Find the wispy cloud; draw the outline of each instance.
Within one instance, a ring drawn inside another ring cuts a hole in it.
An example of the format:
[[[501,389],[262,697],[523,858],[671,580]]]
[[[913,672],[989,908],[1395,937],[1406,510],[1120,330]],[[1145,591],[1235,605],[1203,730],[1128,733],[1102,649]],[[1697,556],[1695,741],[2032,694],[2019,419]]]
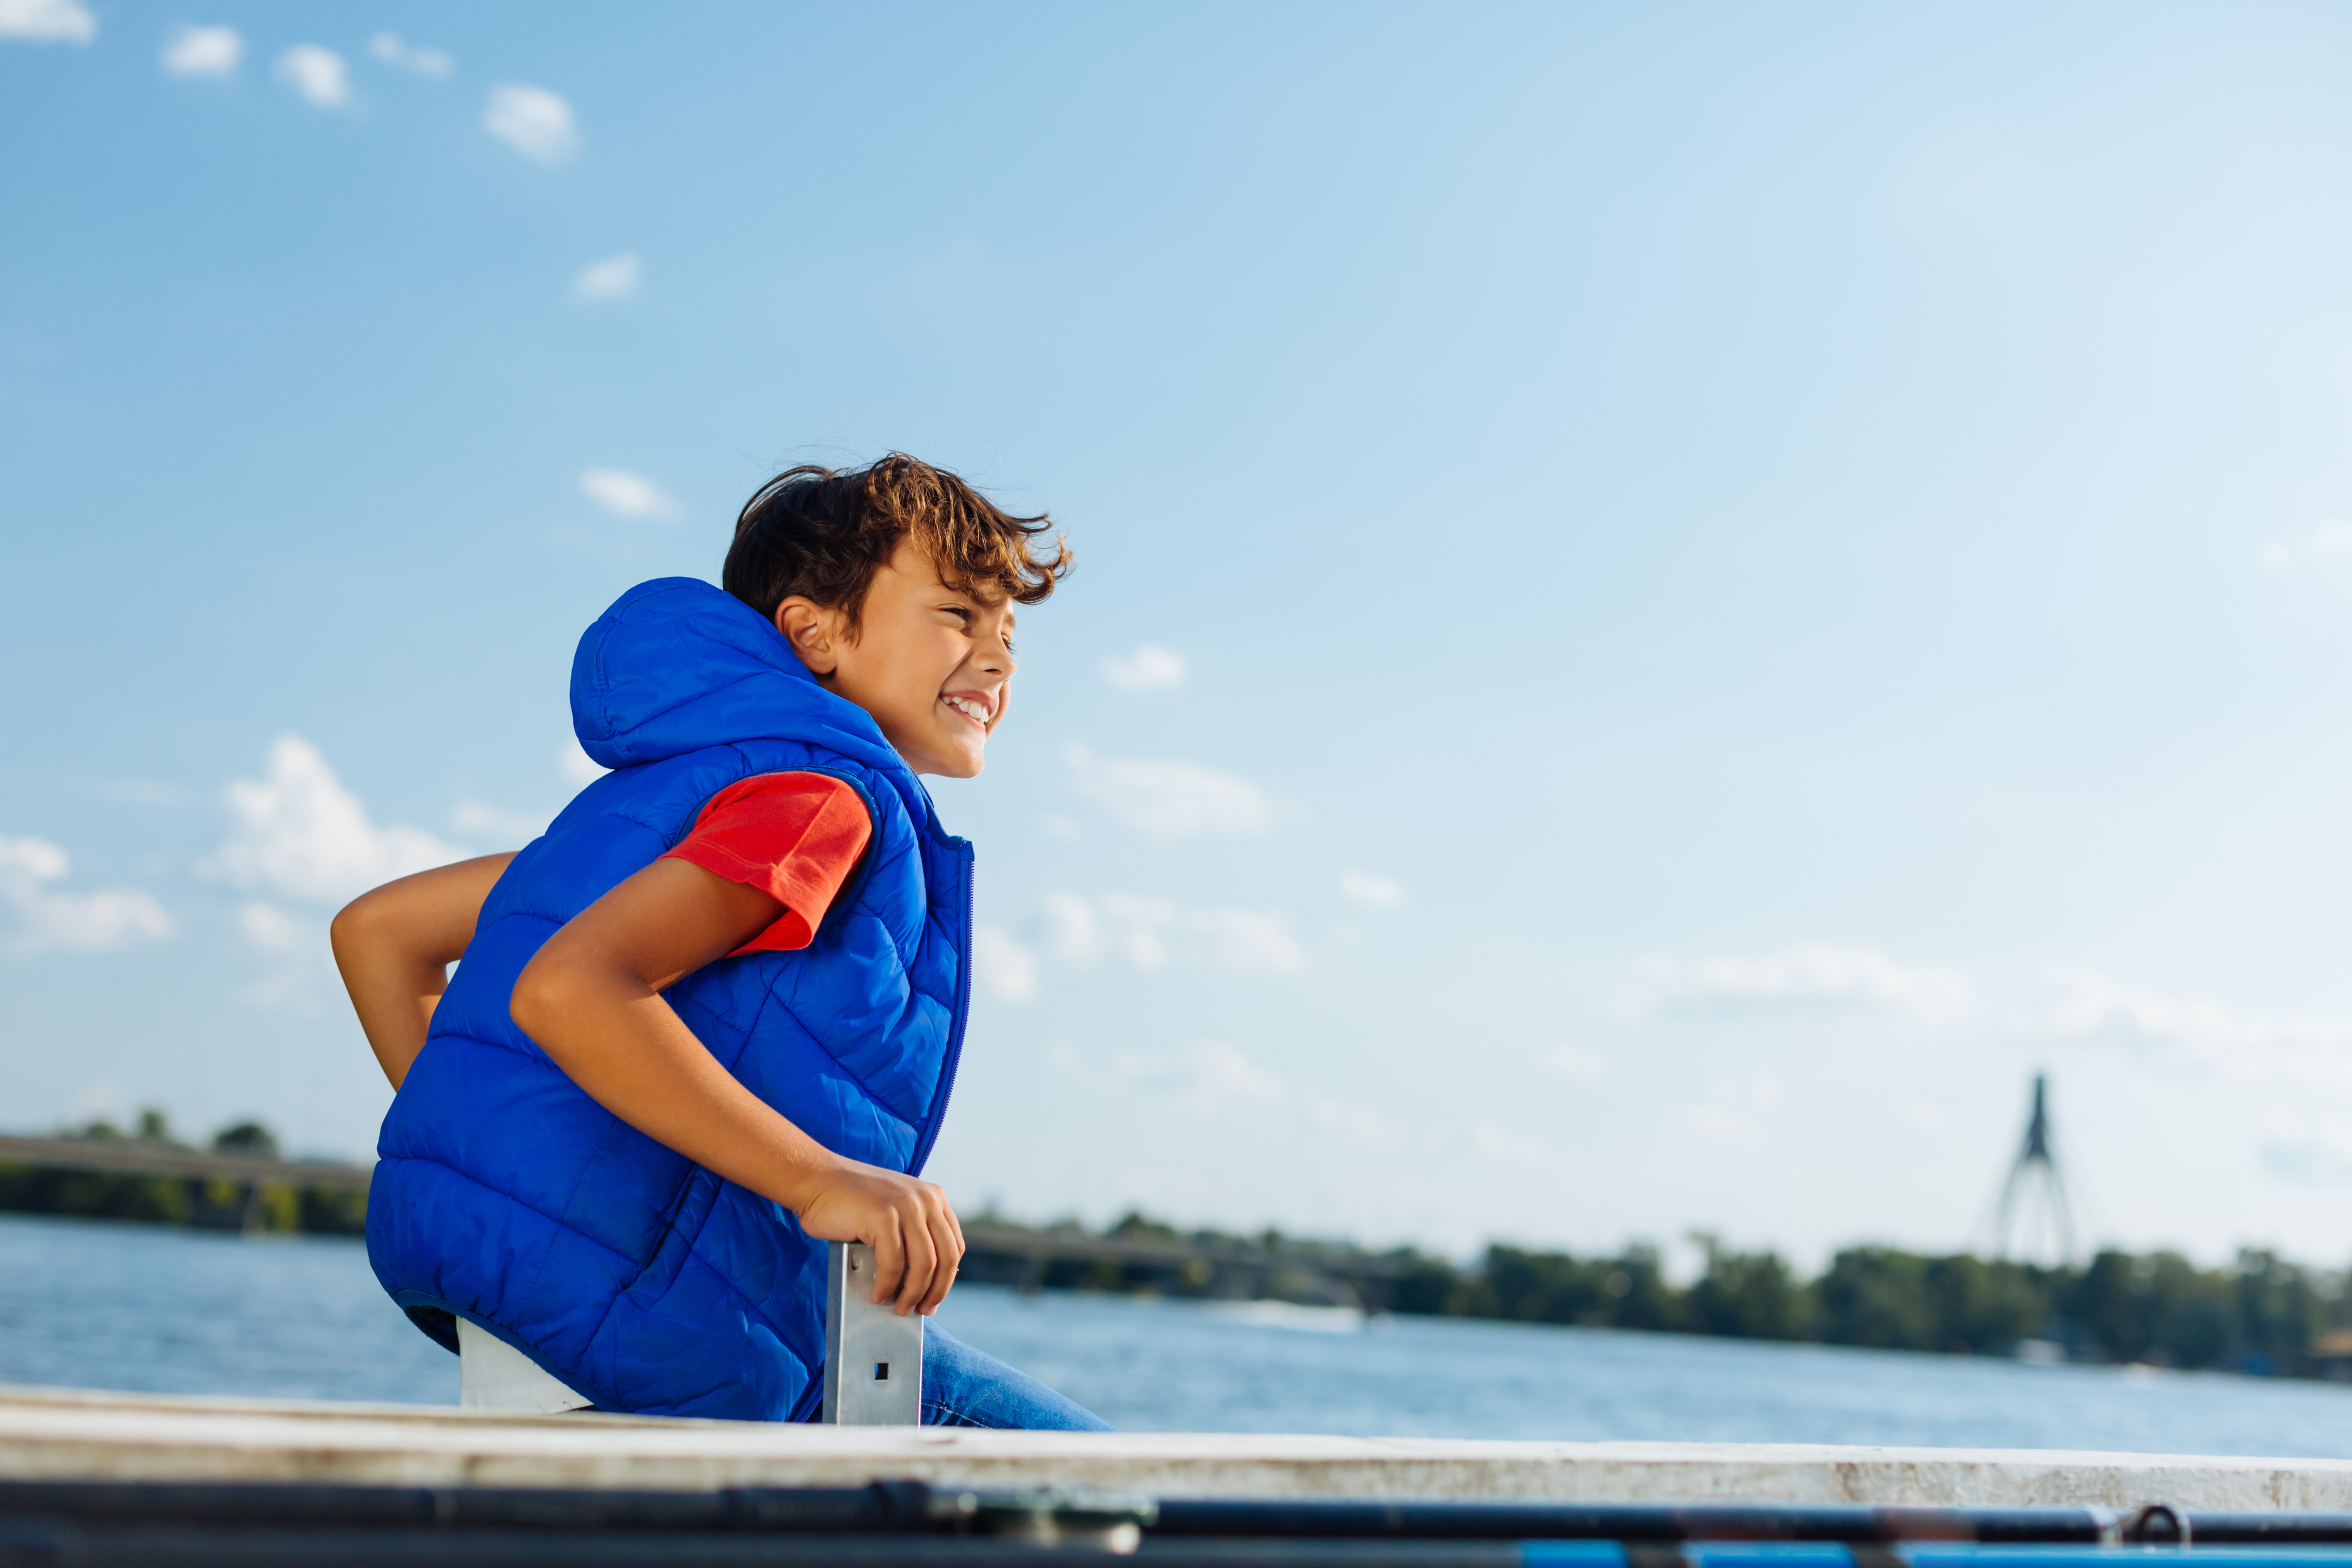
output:
[[[1167,839],[1265,832],[1272,826],[1276,816],[1271,801],[1257,786],[1235,775],[1187,763],[1097,757],[1084,746],[1072,742],[1064,752],[1078,795],[1126,825],[1156,838]]]
[[[551,165],[567,163],[578,154],[580,140],[573,112],[565,99],[551,91],[528,84],[508,83],[492,87],[483,114],[483,127],[519,153],[536,162]]]
[[[2314,1185],[2335,1186],[2352,1184],[2352,1126],[2338,1117],[2327,1116],[2311,1119],[2289,1112],[2274,1117],[2260,1146],[2260,1160],[2273,1173],[2293,1181]]]
[[[1187,663],[1181,652],[1154,644],[1144,644],[1130,655],[1107,657],[1100,662],[1099,670],[1104,680],[1117,689],[1130,695],[1176,689],[1187,679]]]
[[[2125,984],[2095,971],[2064,971],[2054,977],[2056,994],[2042,1020],[2048,1032],[2062,1038],[2106,1042],[2161,1050],[2189,1062],[2235,1076],[2280,1076],[2328,1083],[2352,1083],[2352,1019],[2268,1019],[2246,1016],[2213,1002],[2176,997]]]
[[[1668,958],[1653,959],[1637,967],[1622,994],[1627,1010],[1636,1014],[1669,1011],[1884,1008],[1906,1014],[1922,1024],[1946,1024],[1968,1012],[1974,991],[1964,974],[1945,968],[1900,963],[1875,948],[1809,943],[1765,956],[1714,956],[1692,962]]]
[[[1486,1120],[1474,1121],[1469,1131],[1471,1147],[1482,1156],[1507,1164],[1529,1165],[1540,1163],[1546,1151],[1540,1140]]]
[[[1339,879],[1338,889],[1341,896],[1350,901],[1370,909],[1391,910],[1402,908],[1408,902],[1404,886],[1393,878],[1359,870],[1349,870]]]
[[[1189,1111],[1213,1113],[1242,1106],[1277,1107],[1289,1100],[1289,1091],[1279,1077],[1226,1042],[1207,1039],[1173,1057],[1126,1048],[1113,1054],[1108,1074],[1090,1068],[1084,1058],[1066,1046],[1056,1047],[1051,1056],[1065,1072],[1129,1085]]]
[[[237,913],[238,927],[248,942],[256,947],[268,951],[284,951],[293,949],[300,940],[300,928],[294,917],[277,905],[262,900],[252,900],[239,907]]]
[[[1709,1142],[1753,1146],[1763,1140],[1765,1130],[1764,1116],[1779,1100],[1778,1083],[1770,1074],[1760,1071],[1742,1076],[1716,1079],[1706,1099],[1675,1106],[1669,1116],[1682,1129]]]
[[[555,765],[559,776],[576,789],[583,788],[604,776],[608,771],[587,754],[575,737],[558,749],[555,754]]]
[[[226,79],[234,76],[243,58],[244,39],[234,27],[226,26],[183,26],[177,28],[161,54],[161,65],[167,73],[181,77]]]
[[[449,831],[478,843],[494,844],[500,847],[519,847],[536,838],[546,830],[550,819],[546,815],[508,810],[476,799],[461,799],[451,810],[447,824]]]
[[[579,479],[581,492],[613,515],[625,519],[671,523],[680,521],[684,511],[679,503],[646,478],[632,471],[615,468],[588,468]]]
[[[373,825],[357,797],[342,785],[315,745],[289,733],[272,743],[263,778],[233,781],[225,795],[236,826],[228,838],[201,868],[205,874],[243,889],[305,902],[340,902],[384,881],[465,858],[467,852],[416,826]]]
[[[68,43],[78,47],[89,45],[97,37],[98,24],[92,14],[75,0],[0,0],[0,38],[39,43]]]
[[[974,930],[973,972],[975,982],[998,1000],[1019,1005],[1034,999],[1039,992],[1037,954],[997,926],[982,925]]]
[[[2264,544],[2257,553],[2258,563],[2266,569],[2280,570],[2317,560],[2352,556],[2352,521],[2336,520],[2320,522],[2298,536]]]
[[[1305,966],[1306,954],[1286,917],[1276,912],[1231,907],[1190,909],[1169,900],[1116,893],[1091,900],[1068,892],[1054,892],[1045,899],[1045,941],[1048,950],[1064,962],[1084,967],[1108,956],[1148,973],[1180,963],[1249,974],[1286,973]]]
[[[632,297],[638,291],[642,282],[643,269],[640,259],[635,253],[623,253],[585,265],[575,277],[572,290],[575,299],[586,302],[614,302]]]
[[[283,51],[276,61],[275,73],[280,81],[315,108],[337,109],[348,106],[352,97],[346,63],[336,52],[312,44],[299,44]]]
[[[1392,1147],[1402,1140],[1398,1127],[1372,1107],[1357,1101],[1323,1098],[1309,1100],[1306,1108],[1309,1119],[1323,1131],[1347,1142],[1375,1149]]]
[[[391,31],[378,31],[369,40],[370,52],[376,59],[392,68],[435,79],[446,79],[454,71],[454,62],[450,56],[442,50],[411,45]]]
[[[8,922],[0,931],[0,948],[17,953],[110,951],[174,936],[174,923],[152,897],[133,889],[110,889],[78,893],[57,890],[52,885],[65,879],[71,866],[61,847],[42,838],[0,838],[0,909]]]
[[[1548,1068],[1563,1077],[1578,1080],[1595,1081],[1607,1078],[1611,1066],[1610,1057],[1599,1050],[1563,1044],[1550,1047],[1543,1053],[1543,1061]]]

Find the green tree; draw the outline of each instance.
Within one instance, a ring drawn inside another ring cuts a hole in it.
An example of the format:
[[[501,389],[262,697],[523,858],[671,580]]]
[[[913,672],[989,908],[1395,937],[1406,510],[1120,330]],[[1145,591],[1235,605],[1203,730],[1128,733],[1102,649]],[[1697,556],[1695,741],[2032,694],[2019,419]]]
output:
[[[1848,1248],[1834,1255],[1829,1270],[1814,1287],[1817,1333],[1828,1342],[1890,1349],[1941,1349],[1935,1342],[1937,1325],[1926,1285],[1926,1261],[1920,1258],[1891,1248],[1874,1246]]]
[[[213,1146],[215,1152],[269,1158],[276,1158],[280,1151],[276,1137],[265,1125],[254,1121],[244,1121],[225,1128],[214,1136]]]
[[[1685,1299],[1684,1321],[1691,1331],[1750,1339],[1793,1340],[1803,1337],[1810,1303],[1786,1264],[1775,1252],[1746,1254],[1730,1251],[1711,1233],[1693,1233],[1692,1238],[1705,1247],[1706,1269]]]

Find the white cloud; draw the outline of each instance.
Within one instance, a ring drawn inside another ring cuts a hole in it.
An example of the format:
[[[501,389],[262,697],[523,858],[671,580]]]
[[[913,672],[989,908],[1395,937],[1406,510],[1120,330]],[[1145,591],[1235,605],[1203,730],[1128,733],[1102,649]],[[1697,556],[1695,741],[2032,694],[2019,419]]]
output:
[[[1216,966],[1241,973],[1276,973],[1292,972],[1305,966],[1306,953],[1289,931],[1287,920],[1277,914],[1235,908],[1196,910],[1186,917],[1192,930],[1202,937]]]
[[[1076,742],[1064,753],[1080,796],[1109,812],[1117,819],[1150,837],[1170,840],[1191,837],[1265,832],[1272,826],[1275,814],[1271,802],[1256,786],[1235,775],[1184,763],[1100,758]]]
[[[1337,886],[1341,896],[1365,907],[1379,910],[1394,910],[1403,907],[1407,901],[1406,890],[1401,882],[1390,877],[1357,870],[1350,870],[1342,874]]]
[[[1187,662],[1181,652],[1158,645],[1145,643],[1131,655],[1106,657],[1099,664],[1100,674],[1105,681],[1119,691],[1134,694],[1175,689],[1182,684],[1187,675]]]
[[[1760,1143],[1765,1132],[1763,1115],[1778,1101],[1778,1082],[1769,1074],[1761,1071],[1744,1076],[1716,1079],[1706,1100],[1675,1107],[1671,1119],[1685,1130],[1711,1142],[1748,1145]]]
[[[1539,1162],[1545,1151],[1538,1139],[1503,1127],[1494,1122],[1482,1120],[1472,1124],[1470,1134],[1472,1145],[1481,1154],[1506,1163],[1530,1164]]]
[[[2184,999],[2128,986],[2092,971],[2069,971],[2053,977],[2058,994],[2042,1019],[2047,1031],[2061,1037],[2158,1048],[2196,1065],[2236,1076],[2280,1076],[2328,1083],[2352,1083],[2352,1019],[2251,1019],[2211,1002]]]
[[[1245,973],[1284,973],[1305,966],[1306,954],[1285,917],[1275,912],[1233,908],[1186,908],[1168,900],[1113,892],[1094,900],[1059,890],[1045,898],[1045,945],[1059,960],[1083,967],[1108,955],[1140,972],[1154,972],[1176,962]]]
[[[178,27],[160,58],[163,70],[176,76],[226,78],[234,75],[243,57],[244,40],[235,28],[227,26],[183,26]]]
[[[84,893],[59,892],[47,885],[62,880],[70,868],[63,848],[42,838],[0,838],[0,910],[8,915],[8,928],[0,933],[0,946],[16,953],[110,951],[141,942],[166,941],[175,934],[174,923],[152,896],[131,889],[100,889]]]
[[[998,927],[982,925],[975,929],[973,959],[974,979],[1000,1001],[1022,1004],[1034,999],[1039,992],[1037,955]]]
[[[583,788],[604,776],[608,770],[587,754],[575,737],[559,749],[556,757],[556,767],[561,777],[576,788]]]
[[[226,798],[236,826],[229,837],[202,868],[206,874],[245,889],[306,902],[340,902],[384,881],[465,858],[467,852],[413,826],[376,826],[370,822],[359,800],[342,786],[318,749],[291,733],[273,742],[264,779],[233,781]]]
[[[1948,969],[1901,964],[1874,948],[1809,944],[1763,957],[1716,956],[1692,963],[1659,958],[1638,966],[1623,994],[1628,1010],[1637,1013],[1689,1009],[1847,1008],[1876,1006],[1905,1013],[1922,1024],[1946,1024],[1966,1013],[1973,999],[1972,988],[1964,975]]]
[[[302,44],[289,47],[278,57],[274,70],[279,80],[313,106],[323,109],[343,108],[351,102],[351,93],[346,63],[339,54],[317,45]]]
[[[243,1005],[263,1010],[312,1017],[321,1013],[330,973],[330,947],[324,922],[313,915],[307,917],[265,900],[254,900],[242,904],[236,912],[236,925],[249,946],[278,960],[268,970],[238,987],[233,994]]]
[[[1374,1148],[1391,1147],[1401,1140],[1397,1128],[1372,1108],[1359,1102],[1324,1099],[1311,1100],[1306,1108],[1309,1118],[1320,1130],[1346,1142]]]
[[[501,847],[522,846],[544,833],[550,820],[546,816],[509,811],[469,797],[459,802],[451,811],[447,824],[450,831],[478,842],[493,842]]]
[[[2257,552],[2257,562],[2266,569],[2280,570],[2308,561],[2352,555],[2352,521],[2335,520],[2320,522],[2294,539],[2268,542]]]
[[[1058,1069],[1074,1078],[1139,1090],[1184,1110],[1213,1114],[1240,1105],[1279,1106],[1289,1100],[1288,1089],[1279,1078],[1228,1043],[1210,1039],[1195,1044],[1175,1058],[1128,1047],[1114,1051],[1108,1072],[1091,1069],[1082,1056],[1065,1043],[1049,1047],[1048,1058]]]
[[[623,253],[585,265],[575,277],[572,290],[574,297],[582,301],[597,302],[615,301],[632,297],[638,291],[642,281],[643,269],[640,258],[635,253]]]
[[[525,84],[507,83],[491,88],[483,115],[484,127],[523,156],[543,163],[557,164],[570,161],[578,153],[579,138],[572,110],[564,99],[551,91]]]
[[[239,929],[253,946],[268,951],[286,951],[296,947],[301,933],[300,927],[292,916],[276,905],[261,900],[252,900],[241,906],[237,913]]]
[[[1610,1058],[1605,1053],[1593,1049],[1569,1045],[1560,1045],[1549,1048],[1542,1055],[1545,1065],[1560,1076],[1580,1080],[1595,1081],[1607,1078],[1611,1065]]]
[[[588,468],[579,478],[582,493],[616,517],[668,523],[678,521],[684,514],[680,504],[646,479],[630,471],[614,468]]]
[[[83,47],[94,40],[99,27],[91,13],[74,0],[0,0],[0,37],[34,42],[61,42]]]
[[[394,68],[436,79],[446,78],[454,70],[454,62],[449,55],[438,49],[410,45],[391,31],[379,31],[370,38],[370,53],[378,60]]]
[[[2311,1120],[2293,1113],[2273,1117],[2268,1133],[2260,1146],[2261,1162],[2274,1173],[2293,1181],[2316,1185],[2352,1185],[2352,1125],[2332,1115]]]
[[[1279,1104],[1287,1097],[1282,1080],[1229,1044],[1211,1040],[1190,1047],[1184,1061],[1184,1085],[1179,1099],[1192,1108],[1213,1112],[1234,1104]]]

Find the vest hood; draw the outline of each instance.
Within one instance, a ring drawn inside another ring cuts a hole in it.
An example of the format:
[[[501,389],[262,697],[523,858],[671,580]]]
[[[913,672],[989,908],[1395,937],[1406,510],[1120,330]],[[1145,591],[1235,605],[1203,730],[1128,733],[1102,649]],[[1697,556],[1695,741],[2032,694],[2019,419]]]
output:
[[[823,689],[772,625],[744,603],[705,581],[683,577],[651,580],[625,593],[582,637],[572,667],[571,696],[575,734],[588,755],[603,767],[620,768],[752,739],[788,740],[821,745],[866,764],[900,774],[906,766],[864,709]]]

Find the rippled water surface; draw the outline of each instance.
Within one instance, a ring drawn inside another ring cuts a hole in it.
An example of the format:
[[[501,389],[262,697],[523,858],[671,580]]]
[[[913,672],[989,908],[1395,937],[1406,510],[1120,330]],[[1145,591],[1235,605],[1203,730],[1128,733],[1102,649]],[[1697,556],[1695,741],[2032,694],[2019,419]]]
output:
[[[1690,1439],[2034,1447],[2352,1458],[2352,1386],[2086,1367],[2030,1367],[2004,1362],[1453,1321],[1400,1319],[1363,1325],[1339,1313],[1055,1294],[1031,1298],[970,1285],[957,1289],[939,1319],[959,1336],[1045,1379],[1124,1428],[1507,1437]],[[356,1240],[241,1237],[168,1228],[0,1215],[0,1381],[136,1390],[448,1404],[456,1400],[456,1360],[417,1333],[379,1291]]]

